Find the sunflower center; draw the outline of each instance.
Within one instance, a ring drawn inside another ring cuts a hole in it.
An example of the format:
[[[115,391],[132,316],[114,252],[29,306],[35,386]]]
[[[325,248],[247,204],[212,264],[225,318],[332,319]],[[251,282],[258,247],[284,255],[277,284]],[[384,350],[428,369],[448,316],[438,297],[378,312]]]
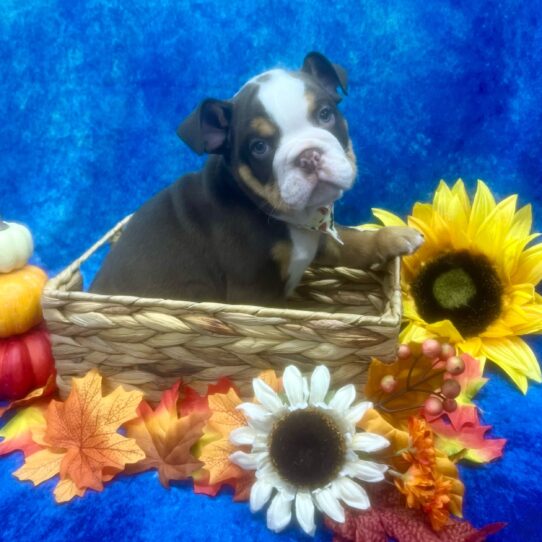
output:
[[[501,314],[503,286],[491,262],[483,254],[473,254],[467,251],[447,253],[427,263],[421,270],[411,284],[411,291],[419,314],[428,323],[449,319],[463,336],[468,338],[480,334]]]
[[[334,419],[322,410],[310,408],[289,413],[275,424],[269,438],[269,450],[271,461],[281,477],[295,486],[311,489],[324,486],[336,477],[345,460],[346,447],[344,438]]]
[[[457,309],[463,306],[467,306],[476,293],[476,287],[470,275],[464,270],[460,268],[456,268],[448,271],[437,277],[433,284],[433,295],[436,301],[443,307],[447,309]]]

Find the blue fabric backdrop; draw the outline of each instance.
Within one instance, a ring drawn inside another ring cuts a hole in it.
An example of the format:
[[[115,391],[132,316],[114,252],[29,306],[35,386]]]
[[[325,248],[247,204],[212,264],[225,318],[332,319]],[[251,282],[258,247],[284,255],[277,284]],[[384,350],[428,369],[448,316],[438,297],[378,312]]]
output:
[[[111,226],[181,174],[202,164],[175,136],[175,127],[203,97],[229,98],[248,77],[273,66],[298,67],[307,51],[318,49],[349,69],[351,89],[344,105],[360,164],[359,182],[338,206],[338,220],[350,224],[369,220],[372,205],[406,214],[415,200],[428,200],[440,177],[451,181],[462,175],[471,189],[476,178],[484,178],[499,197],[518,191],[522,203],[533,201],[538,231],[542,223],[542,30],[539,3],[515,1],[488,2],[407,0],[336,2],[235,0],[229,2],[154,0],[108,1],[42,0],[2,0],[0,7],[0,150],[0,211],[6,219],[25,222],[32,228],[36,241],[35,261],[53,274],[69,263]],[[1,540],[144,540],[297,540],[303,538],[293,530],[279,538],[267,532],[261,516],[252,516],[245,505],[232,503],[230,494],[213,499],[193,495],[186,484],[165,492],[152,473],[117,480],[104,491],[61,507],[54,504],[49,484],[36,489],[16,481],[10,474],[22,459],[15,454],[0,461]],[[486,422],[494,424],[494,435],[509,438],[504,460],[488,467],[462,470],[467,487],[465,515],[477,525],[504,519],[510,526],[494,540],[540,541],[539,470],[542,431],[537,414],[542,405],[541,387],[533,386],[525,399],[494,370],[490,370],[491,382],[479,395]],[[330,540],[329,533],[322,532],[317,540]],[[531,341],[540,357],[542,346]]]

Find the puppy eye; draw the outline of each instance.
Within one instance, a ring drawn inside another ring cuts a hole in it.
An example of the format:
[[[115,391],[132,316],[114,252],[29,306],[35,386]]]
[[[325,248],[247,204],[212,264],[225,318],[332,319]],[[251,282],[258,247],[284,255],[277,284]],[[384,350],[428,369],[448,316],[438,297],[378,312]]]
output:
[[[270,149],[270,145],[265,141],[261,139],[255,139],[250,143],[249,148],[250,152],[255,156],[259,158],[265,157],[269,153]]]
[[[323,126],[328,127],[332,126],[335,122],[335,114],[330,106],[324,106],[319,110],[318,115],[318,120]]]

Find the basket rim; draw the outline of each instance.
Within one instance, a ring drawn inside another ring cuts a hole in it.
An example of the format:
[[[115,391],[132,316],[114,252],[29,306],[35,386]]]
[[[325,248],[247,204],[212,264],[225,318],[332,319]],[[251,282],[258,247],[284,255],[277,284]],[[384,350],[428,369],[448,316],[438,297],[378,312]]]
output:
[[[352,325],[395,327],[400,324],[402,316],[400,273],[400,256],[389,262],[386,271],[391,279],[389,286],[391,292],[386,310],[379,316],[353,314],[349,313],[317,311],[252,305],[246,305],[153,298],[143,298],[135,296],[98,294],[81,291],[69,291],[64,288],[80,269],[81,265],[106,243],[112,240],[122,229],[133,215],[129,215],[120,221],[100,239],[77,259],[45,284],[42,296],[43,308],[54,308],[54,300],[101,303],[105,305],[136,306],[172,310],[189,310],[216,314],[217,312],[246,314],[262,317],[288,318],[294,320],[336,320]],[[343,267],[331,268],[322,267],[320,269],[335,273],[353,276],[369,273],[361,270]]]

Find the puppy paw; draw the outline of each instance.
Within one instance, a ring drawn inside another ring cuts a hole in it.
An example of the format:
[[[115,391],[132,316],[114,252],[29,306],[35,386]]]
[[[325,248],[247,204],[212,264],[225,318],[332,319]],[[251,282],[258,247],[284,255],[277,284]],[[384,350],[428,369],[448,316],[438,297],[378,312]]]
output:
[[[422,234],[415,229],[408,227],[397,227],[392,226],[382,228],[376,232],[375,255],[375,262],[370,269],[377,269],[391,259],[400,256],[408,255],[413,253],[424,243],[424,238]]]

